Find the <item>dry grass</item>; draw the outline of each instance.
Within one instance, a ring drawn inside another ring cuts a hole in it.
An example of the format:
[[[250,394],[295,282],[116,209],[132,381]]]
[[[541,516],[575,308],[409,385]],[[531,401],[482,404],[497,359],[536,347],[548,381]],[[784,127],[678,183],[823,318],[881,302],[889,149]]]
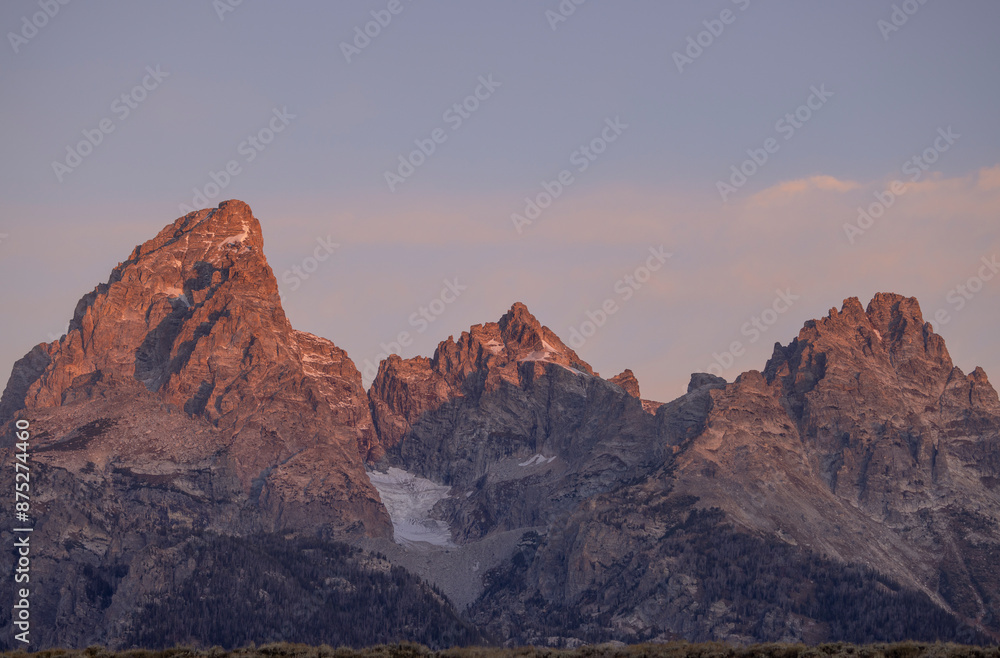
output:
[[[230,651],[217,647],[202,649],[179,647],[161,651],[140,650],[110,651],[100,647],[91,647],[84,650],[53,649],[31,653],[21,651],[0,653],[0,658],[297,658],[1000,658],[1000,646],[986,647],[908,642],[889,644],[853,645],[842,643],[813,646],[772,643],[746,646],[734,646],[718,643],[701,643],[674,642],[663,644],[645,644],[626,646],[610,644],[584,646],[574,649],[557,649],[542,647],[501,648],[481,647],[458,648],[435,652],[419,644],[408,643],[376,646],[363,649],[338,648],[282,643],[246,647]]]

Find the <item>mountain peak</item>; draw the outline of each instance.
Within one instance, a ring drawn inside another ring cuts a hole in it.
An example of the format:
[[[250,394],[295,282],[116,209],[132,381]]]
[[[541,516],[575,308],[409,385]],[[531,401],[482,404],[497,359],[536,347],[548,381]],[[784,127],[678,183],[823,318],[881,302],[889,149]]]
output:
[[[471,390],[494,392],[507,384],[519,387],[539,376],[552,371],[569,372],[576,376],[600,376],[553,332],[537,320],[523,303],[517,302],[496,322],[474,325],[456,339],[452,336],[439,343],[431,360],[421,357],[402,359],[392,356],[382,362],[369,390],[369,395],[383,450],[389,450],[400,443],[408,430],[425,412],[433,410]],[[375,460],[380,456],[377,451],[371,454]]]
[[[883,351],[897,361],[900,356],[907,355],[907,359],[918,356],[944,364],[949,369],[953,366],[943,340],[923,318],[919,303],[916,298],[893,293],[880,292],[876,294],[865,309],[856,296],[845,299],[840,310],[833,308],[825,319],[806,321],[796,341],[839,340],[871,353]]]
[[[640,389],[638,381],[631,369],[625,369],[623,372],[608,380],[622,388],[625,392],[637,398],[641,398]]]
[[[189,261],[217,263],[227,255],[255,254],[259,259],[263,259],[263,238],[260,224],[246,203],[236,200],[221,202],[217,208],[200,210],[182,216],[166,227],[154,238],[135,248],[125,266],[162,251],[186,265]]]
[[[884,336],[900,336],[908,331],[923,330],[925,324],[919,304],[916,298],[904,296],[892,293],[877,293],[870,302],[866,310],[866,315],[872,326]]]
[[[97,373],[106,380],[134,378],[181,408],[205,409],[211,417],[217,410],[202,405],[199,382],[185,381],[184,370],[210,383],[213,378],[205,376],[209,357],[216,364],[229,335],[239,335],[241,341],[256,341],[255,349],[269,349],[292,331],[281,307],[276,280],[264,256],[261,227],[248,205],[240,201],[225,201],[216,208],[189,213],[164,227],[155,237],[136,247],[127,260],[116,265],[107,281],[79,299],[66,335],[60,341],[40,347],[45,356],[34,359],[31,369],[20,373],[23,385],[5,397],[6,412],[25,406],[58,406],[75,379]],[[232,356],[239,345],[229,344]]]
[[[538,322],[524,303],[518,301],[513,303],[507,313],[504,314],[501,319],[502,324],[506,318],[518,318],[538,324]]]
[[[865,316],[865,310],[858,297],[849,297],[844,300],[839,311],[835,308],[831,309],[827,319],[833,319],[842,318],[848,321],[858,321]]]
[[[364,473],[361,458],[374,444],[374,432],[360,374],[345,353],[330,341],[293,329],[282,310],[275,277],[264,255],[261,227],[247,203],[226,200],[216,208],[197,211],[176,219],[115,267],[107,283],[98,286],[79,301],[67,334],[57,342],[38,346],[16,365],[0,405],[4,419],[25,407],[35,413],[85,413],[88,405],[108,393],[120,396],[124,403],[113,412],[127,415],[143,405],[157,405],[169,416],[199,425],[199,447],[224,456],[245,496],[255,495],[262,514],[276,527],[312,527],[318,522],[347,527],[360,520],[368,532],[387,532],[389,521]],[[353,491],[351,504],[316,512],[303,496],[303,479],[327,492]],[[141,460],[158,460],[149,438],[131,443]],[[182,446],[188,437],[174,434],[159,437],[163,448]],[[99,462],[102,457],[87,454],[89,461]]]
[[[523,303],[517,302],[497,321],[473,326],[456,340],[452,337],[440,343],[431,362],[432,366],[456,385],[473,371],[483,371],[487,373],[488,388],[502,379],[512,382],[520,381],[517,364],[525,361],[557,364],[570,369],[590,375],[596,375],[592,368],[585,362],[552,331],[537,320]]]
[[[543,328],[539,321],[535,318],[524,304],[520,302],[515,302],[507,313],[502,316],[497,324],[504,339],[504,343],[513,342],[519,344],[536,343],[542,339]]]
[[[833,309],[825,319],[806,321],[797,338],[786,347],[776,345],[773,356],[765,368],[765,375],[770,383],[779,378],[786,394],[794,398],[796,407],[805,405],[805,394],[820,395],[817,391],[853,391],[853,397],[838,402],[842,411],[849,405],[865,405],[876,399],[882,407],[898,409],[903,403],[917,413],[938,406],[939,400],[953,378],[954,365],[943,340],[923,318],[919,304],[915,298],[892,293],[877,293],[864,310],[856,296],[846,299],[840,311]],[[891,391],[898,392],[900,398],[888,404],[885,397]],[[987,386],[979,386],[987,396]]]
[[[593,369],[587,364],[551,330],[539,322],[522,302],[515,302],[497,324],[477,325],[470,330],[474,336],[480,328],[488,330],[491,326],[499,328],[500,337],[505,347],[504,351],[509,362],[533,361],[550,362],[595,376]]]

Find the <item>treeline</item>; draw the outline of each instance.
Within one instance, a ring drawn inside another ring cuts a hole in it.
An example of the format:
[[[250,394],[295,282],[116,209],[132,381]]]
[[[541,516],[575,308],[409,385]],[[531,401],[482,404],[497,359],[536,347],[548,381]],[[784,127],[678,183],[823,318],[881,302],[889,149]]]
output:
[[[175,582],[168,593],[147,602],[132,619],[124,636],[116,639],[115,646],[157,649],[179,645],[235,647],[272,642],[301,642],[319,645],[363,647],[377,643],[416,642],[436,648],[486,643],[476,627],[461,619],[442,593],[400,567],[393,567],[385,559],[342,544],[306,538],[287,539],[273,534],[246,538],[222,536],[207,537],[205,541],[187,545],[176,563],[194,568],[181,582]]]

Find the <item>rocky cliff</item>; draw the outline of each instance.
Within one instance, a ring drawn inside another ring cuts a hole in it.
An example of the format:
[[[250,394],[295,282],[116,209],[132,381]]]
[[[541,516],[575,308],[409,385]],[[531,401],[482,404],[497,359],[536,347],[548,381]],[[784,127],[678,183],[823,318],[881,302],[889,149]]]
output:
[[[709,375],[694,376],[688,394],[657,410],[659,436],[677,453],[652,475],[591,498],[525,548],[504,568],[496,570],[474,610],[476,620],[530,642],[573,629],[572,637],[635,639],[682,637],[702,639],[816,641],[905,637],[996,638],[999,630],[1000,493],[997,487],[1000,449],[997,395],[980,369],[967,376],[953,366],[942,339],[922,319],[917,301],[880,293],[865,310],[855,298],[822,320],[808,322],[790,346],[777,346],[764,372],[746,372],[730,385]]]
[[[35,433],[32,442],[34,542],[41,547],[33,565],[39,615],[39,641],[76,645],[109,639],[109,624],[124,621],[144,597],[168,590],[174,576],[152,577],[131,566],[166,551],[190,533],[252,534],[277,532],[328,537],[391,536],[390,518],[365,473],[361,457],[376,441],[360,374],[345,353],[328,340],[293,330],[281,309],[275,278],[264,256],[260,225],[246,204],[234,200],[175,220],[114,268],[108,281],[80,299],[66,334],[59,341],[38,346],[16,364],[0,405],[7,456],[12,452],[12,418],[28,419]],[[107,599],[87,594],[107,587],[117,593]]]
[[[438,511],[461,541],[479,539],[494,531],[544,527],[585,499],[653,468],[665,457],[655,432],[655,417],[645,412],[639,399],[595,374],[592,368],[531,314],[523,304],[517,303],[497,322],[474,326],[458,338],[441,342],[433,357],[402,360],[394,356],[384,361],[369,392],[374,420],[385,451],[374,463],[378,467],[395,466],[450,487],[452,493]]]
[[[13,459],[13,420],[29,420],[32,434],[32,582],[37,647],[291,640],[358,643],[360,621],[379,628],[371,640],[408,639],[443,644],[484,641],[562,645],[610,640],[857,641],[911,639],[985,642],[1000,636],[1000,400],[982,369],[963,374],[912,298],[879,293],[865,309],[856,298],[805,326],[788,346],[778,345],[763,370],[744,373],[731,383],[708,374],[694,374],[686,394],[665,404],[641,399],[639,383],[629,369],[607,381],[518,302],[500,318],[441,342],[431,358],[386,358],[368,392],[348,355],[329,340],[294,330],[284,315],[258,223],[245,203],[232,201],[178,218],[113,269],[110,279],[79,301],[66,337],[35,348],[15,365],[0,404],[3,459]],[[14,555],[0,554],[0,567],[10,572]],[[12,606],[10,589],[3,589],[0,605]],[[348,549],[341,540],[385,555]],[[9,618],[0,633],[11,638]]]
[[[994,566],[1000,555],[1000,492],[995,484],[1000,473],[1000,409],[996,393],[981,368],[967,375],[953,365],[943,340],[923,319],[916,299],[879,293],[865,310],[854,297],[821,320],[807,322],[794,342],[776,348],[763,373],[747,372],[733,385],[714,393],[706,429],[678,458],[678,488],[700,496],[706,504],[718,505],[740,524],[841,560],[866,564],[927,595],[944,608],[984,630],[1000,631],[1000,573]]]

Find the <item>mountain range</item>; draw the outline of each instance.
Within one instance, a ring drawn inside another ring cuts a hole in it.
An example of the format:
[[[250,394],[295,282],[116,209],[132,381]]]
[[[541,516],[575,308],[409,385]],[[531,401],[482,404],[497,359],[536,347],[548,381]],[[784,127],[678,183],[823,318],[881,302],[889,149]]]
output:
[[[693,374],[686,395],[666,403],[643,399],[631,370],[606,380],[519,302],[500,318],[441,341],[432,358],[388,356],[367,392],[355,363],[330,340],[293,329],[284,313],[258,221],[244,202],[230,201],[177,219],[115,266],[109,279],[79,300],[65,336],[37,346],[15,364],[0,403],[4,463],[15,460],[17,421],[31,426],[31,649],[99,644],[117,648],[286,641],[355,646],[408,639],[439,647],[468,644],[576,646],[584,642],[696,640],[797,642],[927,640],[996,644],[1000,635],[1000,402],[983,369],[963,373],[912,297],[880,292],[864,307],[856,297],[806,325],[787,345],[778,344],[763,369],[744,372],[731,383],[710,374]],[[15,649],[13,620],[0,621],[0,644]],[[0,567],[13,574],[17,555],[5,550]],[[13,609],[14,587],[0,591],[0,604]]]

